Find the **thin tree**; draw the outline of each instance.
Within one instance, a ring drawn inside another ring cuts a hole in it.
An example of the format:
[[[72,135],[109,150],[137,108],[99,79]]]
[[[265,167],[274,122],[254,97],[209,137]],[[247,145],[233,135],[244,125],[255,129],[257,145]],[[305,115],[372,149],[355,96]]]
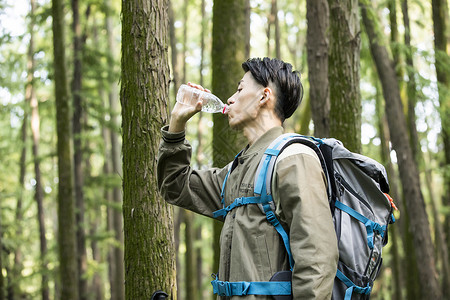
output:
[[[76,222],[77,250],[78,284],[80,300],[87,300],[87,282],[85,274],[87,269],[87,262],[86,243],[84,217],[83,169],[82,162],[82,128],[81,121],[83,112],[82,105],[82,99],[81,95],[82,91],[82,34],[80,21],[79,4],[79,0],[71,0],[72,13],[73,19],[72,25],[73,37],[73,75],[71,88],[73,101],[73,116],[72,120],[73,124],[72,129],[73,133],[74,155],[74,182],[76,210]]]
[[[281,58],[280,35],[279,25],[278,14],[277,0],[271,0],[271,6],[268,18],[266,33],[267,35],[267,56],[272,57],[273,55],[277,58]],[[275,50],[276,51],[272,52],[271,44],[275,44]],[[272,31],[274,31],[274,37],[272,42]],[[275,28],[272,30],[273,26]]]
[[[215,0],[213,7],[212,76],[212,91],[221,99],[225,101],[235,92],[236,86],[243,74],[241,65],[245,58],[247,39],[245,32],[245,21],[246,15],[245,10],[246,0]],[[243,145],[242,138],[237,134],[229,129],[228,123],[226,118],[218,113],[213,116],[213,143],[212,141],[213,162],[214,166],[222,167],[232,160]],[[214,272],[218,271],[220,246],[219,245],[219,238],[222,227],[222,223],[218,221],[214,221],[213,234],[213,241],[214,261],[213,266]]]
[[[428,218],[426,212],[424,200],[420,188],[420,181],[418,169],[413,156],[408,136],[405,117],[403,111],[399,88],[394,68],[385,46],[381,44],[381,38],[374,24],[376,18],[375,17],[368,1],[361,1],[361,9],[364,26],[369,37],[371,54],[375,63],[382,86],[385,100],[385,110],[390,131],[392,144],[397,154],[400,177],[402,184],[404,197],[407,201],[406,208],[413,222],[410,222],[410,231],[414,233],[414,242],[417,255],[420,259],[420,263],[418,265],[422,296],[423,299],[442,299],[442,294],[439,287],[435,265],[434,248],[432,244]]]
[[[450,208],[450,119],[450,101],[448,101],[450,94],[450,77],[449,72],[450,64],[449,45],[450,41],[448,37],[450,32],[449,25],[448,3],[447,0],[432,0],[432,11],[434,35],[435,63],[436,73],[438,88],[440,108],[439,110],[441,122],[441,135],[443,143],[445,156],[443,169],[444,171],[444,189],[442,199],[442,204]],[[446,213],[444,227],[447,245],[447,249],[450,249],[450,215]],[[444,295],[450,294],[449,288],[445,283],[450,279],[446,278],[444,281]],[[448,253],[448,261],[450,261],[450,250]]]
[[[179,78],[177,70],[178,62],[177,64],[178,58],[178,53],[176,45],[177,44],[175,24],[175,17],[173,9],[172,1],[169,1],[169,28],[170,42],[171,56],[172,76],[173,90],[174,94],[173,96],[175,99],[177,91],[177,90],[180,84],[179,82]]]
[[[155,290],[163,290],[170,294],[170,299],[176,299],[175,272],[175,257],[173,239],[172,209],[161,197],[157,191],[156,166],[156,159],[160,137],[160,129],[167,121],[167,107],[169,88],[168,46],[169,42],[168,27],[168,0],[150,1],[146,0],[122,1],[122,60],[121,93],[123,145],[123,194],[125,281],[125,298],[130,300],[139,299],[150,299]]]
[[[16,224],[15,235],[19,240],[23,235],[23,192],[25,189],[25,181],[27,153],[27,144],[29,113],[29,109],[25,108],[24,111],[23,120],[21,128],[21,151],[19,163],[19,189],[15,213]],[[14,248],[14,263],[12,273],[7,277],[12,277],[13,279],[11,283],[12,286],[8,286],[8,298],[15,298],[15,295],[20,295],[20,278],[23,267],[23,258],[22,247],[20,243]],[[26,104],[29,105],[31,94],[31,84],[33,77],[33,73],[30,73],[31,64],[30,57],[30,49],[33,39],[33,32],[30,36],[30,41],[28,49],[27,66],[28,69],[27,74],[27,82],[25,90],[25,96]]]
[[[120,156],[120,146],[117,128],[119,128],[118,119],[119,113],[119,97],[117,72],[115,54],[113,50],[117,48],[113,31],[112,0],[107,0],[105,3],[105,26],[107,34],[107,40],[108,50],[107,59],[109,68],[108,77],[109,88],[108,91],[108,104],[110,112],[109,134],[110,146],[111,174],[116,177],[122,177],[122,166]],[[118,186],[114,186],[112,190],[112,195],[111,210],[109,208],[111,225],[117,244],[110,250],[111,262],[114,266],[111,278],[111,296],[112,300],[123,300],[125,296],[124,281],[124,270],[123,251],[122,246],[124,241],[123,230],[123,215],[119,208],[122,203],[122,195],[121,190]]]
[[[0,300],[5,300],[5,294],[6,296],[5,290],[5,286],[4,282],[5,282],[3,274],[3,272],[1,272],[0,275]],[[2,221],[1,212],[0,214],[0,249],[3,249],[3,232]],[[4,255],[0,255],[0,267],[2,271],[3,269],[4,266],[2,256]]]
[[[26,93],[31,109],[31,122],[32,144],[32,150],[36,183],[34,196],[37,206],[37,217],[39,229],[40,251],[41,260],[40,265],[42,271],[41,288],[41,295],[43,300],[49,300],[49,293],[48,276],[46,272],[47,268],[47,245],[45,219],[43,200],[44,202],[44,195],[42,183],[39,153],[40,135],[40,130],[39,103],[36,94],[33,76],[35,68],[34,49],[34,29],[36,4],[34,0],[30,0],[30,38],[28,52],[28,72],[27,89]]]
[[[376,101],[376,114],[378,133],[381,142],[380,147],[380,155],[382,164],[385,166],[388,174],[390,190],[389,193],[396,203],[397,207],[403,202],[398,191],[398,187],[397,174],[391,160],[389,142],[390,144],[390,139],[389,130],[384,110],[383,96],[377,75],[375,70],[373,70],[372,75],[374,84],[376,88],[376,93],[375,97]],[[399,226],[389,226],[389,241],[392,245],[390,252],[392,256],[392,271],[393,275],[392,286],[392,291],[391,298],[397,300],[403,300],[402,292],[404,273],[402,266],[400,253],[401,245]]]
[[[60,0],[52,0],[53,31],[55,92],[57,140],[58,166],[58,240],[60,263],[59,270],[60,274],[61,292],[61,299],[68,300],[78,300],[78,278],[76,244],[75,213],[75,203],[73,193],[72,163],[71,136],[69,108],[69,97],[68,84],[66,74],[66,69],[64,37],[64,23],[63,2]]]
[[[416,252],[413,241],[413,235],[409,230],[409,226],[410,218],[404,205],[403,199],[399,197],[395,197],[396,202],[402,213],[401,217],[397,222],[399,226],[392,226],[394,227],[398,227],[400,231],[400,236],[403,242],[403,248],[405,252],[410,254],[408,255],[404,255],[402,258],[405,271],[403,276],[406,286],[406,294],[408,299],[420,299],[419,271],[417,265]],[[401,53],[400,39],[398,30],[397,15],[397,0],[391,0],[388,2],[390,26],[391,30],[390,36],[391,40],[391,49],[393,57],[393,61],[400,90],[404,89],[404,69],[402,61],[403,57]],[[388,165],[388,171],[390,175],[390,178],[394,178],[394,170],[390,162]],[[402,296],[397,295],[402,291],[396,285],[395,290],[397,299]],[[398,274],[401,270],[399,268],[395,278],[401,276]],[[395,235],[397,231],[395,228],[391,230]],[[405,41],[410,39],[405,36]],[[385,142],[389,143],[388,138]],[[383,146],[388,147],[388,145]]]
[[[408,105],[407,115],[408,119],[408,127],[410,136],[411,146],[415,160],[418,166],[424,168],[425,179],[429,178],[426,168],[417,130],[416,123],[416,117],[415,108],[417,101],[417,86],[415,78],[416,73],[413,61],[413,48],[411,45],[411,31],[409,18],[408,1],[406,0],[402,0],[402,9],[405,32],[404,36],[406,49],[406,63],[408,75],[407,89]],[[441,273],[444,280],[442,286],[447,288],[450,286],[449,277],[448,252],[442,227],[434,200],[433,193],[430,192],[430,202],[432,209],[435,226],[435,244],[439,254],[436,258],[441,260]],[[429,186],[428,190],[430,191],[431,187]]]
[[[358,9],[358,0],[346,0],[342,1],[332,0],[328,0],[330,15],[330,24],[329,28],[330,36],[329,46],[328,69],[330,104],[330,135],[341,140],[348,149],[355,152],[360,152],[361,148],[361,103],[359,83],[360,79],[360,23]]]
[[[329,120],[330,108],[328,73],[328,58],[329,40],[328,36],[329,20],[329,10],[327,0],[306,0],[307,10],[306,16],[308,24],[307,31],[307,48],[308,76],[310,88],[309,91],[310,104],[314,126],[314,135],[317,137],[328,137],[330,128]]]

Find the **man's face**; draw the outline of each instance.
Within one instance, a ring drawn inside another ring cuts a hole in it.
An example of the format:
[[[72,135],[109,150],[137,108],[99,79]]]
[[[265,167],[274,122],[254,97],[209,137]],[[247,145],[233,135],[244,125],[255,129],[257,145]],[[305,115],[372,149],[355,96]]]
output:
[[[246,72],[238,85],[237,91],[227,101],[229,107],[228,114],[229,124],[232,129],[241,129],[256,119],[259,109],[259,101],[263,96],[264,87],[255,80],[250,72]]]

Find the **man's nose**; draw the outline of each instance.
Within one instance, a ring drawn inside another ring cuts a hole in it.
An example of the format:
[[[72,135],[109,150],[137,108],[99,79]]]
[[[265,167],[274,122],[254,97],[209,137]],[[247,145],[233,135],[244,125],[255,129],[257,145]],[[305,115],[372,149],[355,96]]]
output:
[[[231,96],[232,97],[228,98],[227,103],[229,105],[233,104],[235,102],[233,96],[235,95]]]

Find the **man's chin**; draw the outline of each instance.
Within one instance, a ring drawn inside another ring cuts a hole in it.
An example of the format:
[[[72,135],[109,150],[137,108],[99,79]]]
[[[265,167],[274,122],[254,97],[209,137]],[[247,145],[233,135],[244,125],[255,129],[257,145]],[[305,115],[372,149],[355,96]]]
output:
[[[231,119],[229,119],[229,127],[233,130],[239,131],[238,130],[242,129],[239,122],[236,122]]]

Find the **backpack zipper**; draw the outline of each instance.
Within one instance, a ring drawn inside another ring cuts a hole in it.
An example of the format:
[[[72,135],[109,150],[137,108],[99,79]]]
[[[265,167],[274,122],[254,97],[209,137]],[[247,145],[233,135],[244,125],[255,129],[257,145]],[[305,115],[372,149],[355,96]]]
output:
[[[344,179],[339,173],[335,171],[335,176],[337,180],[339,186],[343,187],[344,188],[348,191],[361,202],[370,210],[373,215],[374,213],[368,202],[357,193]],[[339,198],[341,198],[343,192],[340,188],[340,193]]]

